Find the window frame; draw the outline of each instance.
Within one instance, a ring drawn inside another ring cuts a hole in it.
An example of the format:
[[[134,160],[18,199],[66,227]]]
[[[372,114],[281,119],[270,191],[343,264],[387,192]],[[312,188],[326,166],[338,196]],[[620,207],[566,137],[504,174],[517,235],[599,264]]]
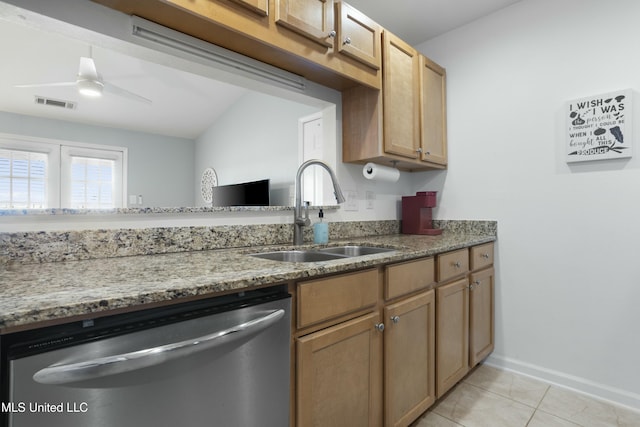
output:
[[[127,207],[127,202],[128,148],[120,146],[60,140],[11,134],[0,133],[0,148],[21,151],[28,151],[47,154],[48,158],[46,191],[47,197],[47,209],[68,208],[70,197],[71,184],[70,179],[70,171],[71,157],[63,159],[63,151],[67,155],[71,153],[77,156],[115,160],[120,166],[116,166],[114,190],[114,208]]]
[[[126,207],[126,179],[124,172],[126,169],[124,162],[125,153],[126,149],[115,150],[111,148],[97,148],[97,146],[77,145],[69,145],[65,144],[60,146],[60,163],[61,179],[60,183],[61,201],[61,206],[67,207],[71,206],[71,166],[73,157],[80,157],[109,160],[115,161],[114,174],[113,194],[114,208],[119,208]]]
[[[14,135],[0,134],[0,148],[14,151],[18,151],[40,153],[47,155],[46,193],[47,208],[60,206],[60,169],[59,165],[60,159],[60,151],[58,145],[38,140],[35,138],[27,138],[22,136]]]

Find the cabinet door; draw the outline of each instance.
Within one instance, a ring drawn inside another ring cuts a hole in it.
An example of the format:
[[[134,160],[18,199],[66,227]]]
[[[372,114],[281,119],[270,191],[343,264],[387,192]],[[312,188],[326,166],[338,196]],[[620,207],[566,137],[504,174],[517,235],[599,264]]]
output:
[[[268,0],[231,0],[234,2],[252,11],[264,16],[268,16]]]
[[[374,327],[379,321],[379,314],[372,313],[302,337],[297,340],[296,370],[297,374],[297,426],[366,427],[379,426],[381,421],[382,365],[381,332]]]
[[[336,16],[338,20],[337,31],[337,48],[338,52],[348,55],[368,66],[376,70],[380,69],[381,63],[381,28],[376,22],[349,5],[342,2],[336,2]]]
[[[435,292],[431,290],[390,305],[384,309],[385,328],[384,345],[385,366],[384,370],[385,388],[385,427],[407,426],[421,415],[435,400]]]
[[[418,83],[419,73],[418,53],[409,45],[386,30],[383,35],[383,113],[384,151],[411,159],[418,159],[419,129]]]
[[[333,0],[275,0],[275,22],[288,28],[324,46],[329,47],[333,46],[335,33],[334,30],[334,13]]]
[[[436,289],[436,309],[437,313],[436,348],[436,388],[437,396],[440,397],[467,374],[469,369],[468,365],[469,355],[469,289],[468,277],[440,287]]]
[[[443,165],[447,164],[446,112],[446,70],[424,56],[420,55],[420,117],[421,139],[421,160]]]
[[[493,351],[494,345],[494,268],[488,268],[471,275],[470,294],[470,367],[475,366]]]

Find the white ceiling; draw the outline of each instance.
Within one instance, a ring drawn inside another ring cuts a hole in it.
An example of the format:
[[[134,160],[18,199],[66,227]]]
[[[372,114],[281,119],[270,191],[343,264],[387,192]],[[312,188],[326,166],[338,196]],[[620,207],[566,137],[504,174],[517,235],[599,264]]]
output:
[[[55,32],[38,29],[28,23],[22,24],[19,19],[4,20],[0,15],[0,50],[3,64],[0,68],[0,111],[139,131],[193,139],[197,137],[213,123],[215,119],[247,90],[201,76],[139,59],[104,48],[93,46],[92,53],[98,72],[104,80],[136,93],[153,101],[151,106],[107,93],[101,99],[90,99],[80,96],[74,87],[16,88],[14,85],[74,81],[78,72],[79,56],[89,56],[89,44]],[[514,3],[518,0],[351,0],[348,2],[403,39],[415,45]],[[61,108],[37,105],[34,99],[36,95],[77,103],[76,110],[65,110]]]
[[[456,28],[466,24],[522,0],[347,0],[350,4],[402,39],[414,46]]]
[[[80,96],[75,87],[17,88],[13,85],[76,81],[80,56],[89,56],[89,44],[54,33],[42,31],[15,23],[0,20],[0,48],[5,66],[0,67],[0,110],[21,114],[146,132],[194,139],[212,124],[216,117],[245,92],[245,90],[200,76],[138,59],[113,51],[93,46],[92,53],[97,70],[102,79],[152,100],[152,106],[107,93],[97,100]],[[36,95],[78,103],[75,111],[56,107],[37,105],[34,99]]]

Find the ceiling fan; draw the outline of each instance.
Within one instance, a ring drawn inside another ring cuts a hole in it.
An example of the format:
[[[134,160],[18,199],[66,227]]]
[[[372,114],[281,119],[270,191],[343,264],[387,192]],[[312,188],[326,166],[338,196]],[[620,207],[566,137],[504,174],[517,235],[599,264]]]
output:
[[[79,71],[75,81],[46,83],[38,84],[31,84],[15,85],[15,87],[25,88],[36,87],[49,87],[76,86],[80,94],[89,97],[100,97],[105,92],[148,104],[152,104],[152,101],[144,97],[107,82],[104,82],[97,72],[94,60],[90,57],[80,57]]]

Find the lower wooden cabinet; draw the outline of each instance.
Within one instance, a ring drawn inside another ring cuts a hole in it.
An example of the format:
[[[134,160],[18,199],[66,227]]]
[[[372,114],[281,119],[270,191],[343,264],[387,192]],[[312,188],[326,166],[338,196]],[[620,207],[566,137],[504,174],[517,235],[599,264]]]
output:
[[[475,366],[492,352],[494,348],[494,268],[488,268],[486,269],[472,273],[469,287],[470,291],[470,342],[469,347],[470,367]]]
[[[436,290],[436,310],[437,314],[436,325],[436,392],[438,399],[465,376],[469,370],[486,358],[494,349],[494,293],[493,242],[473,247],[469,252],[465,249],[444,254],[438,256],[438,276],[440,280],[453,280],[457,277],[453,282],[439,286]],[[473,271],[468,273],[469,265]]]
[[[384,331],[384,374],[385,426],[392,427],[407,426],[421,415],[435,400],[435,292],[431,290],[387,306],[384,310],[384,316],[386,327]]]
[[[446,285],[441,286],[436,289],[436,310],[437,314],[436,343],[437,352],[436,357],[436,395],[440,397],[468,373],[469,365],[469,284],[467,275],[465,277]]]
[[[297,373],[297,426],[364,427],[380,426],[382,415],[380,397],[382,393],[381,373],[382,369],[382,333],[376,327],[380,322],[379,315],[374,312],[304,336],[297,339]]]
[[[484,245],[471,249],[461,249],[438,255],[359,271],[300,282],[295,285],[298,310],[294,343],[295,359],[295,426],[364,427],[407,427],[461,379],[494,349],[494,291],[493,244]],[[469,273],[469,265],[477,269]]]

